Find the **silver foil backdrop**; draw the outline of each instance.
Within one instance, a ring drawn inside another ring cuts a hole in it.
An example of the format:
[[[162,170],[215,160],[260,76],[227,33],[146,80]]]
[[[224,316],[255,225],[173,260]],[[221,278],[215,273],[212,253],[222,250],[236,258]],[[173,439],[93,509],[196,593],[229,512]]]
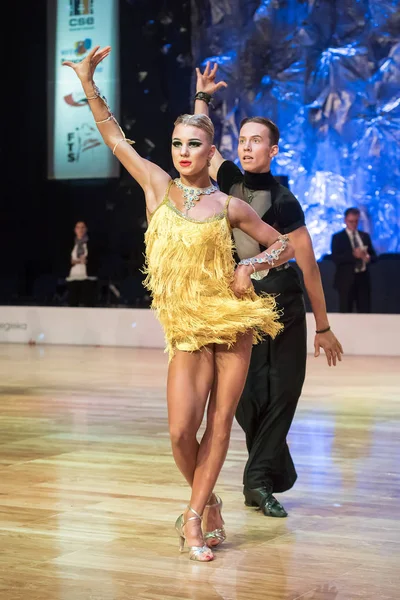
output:
[[[274,175],[288,175],[290,188],[302,204],[318,258],[330,252],[331,235],[343,227],[343,211],[351,205],[361,209],[363,229],[370,232],[378,253],[400,252],[400,0],[192,0],[192,50],[195,66],[202,66],[208,60],[219,63],[219,78],[228,82],[228,88],[220,93],[212,118],[216,126],[218,145],[224,156],[237,162],[236,150],[239,124],[244,116],[264,115],[275,121],[281,130],[280,152],[272,167]]]

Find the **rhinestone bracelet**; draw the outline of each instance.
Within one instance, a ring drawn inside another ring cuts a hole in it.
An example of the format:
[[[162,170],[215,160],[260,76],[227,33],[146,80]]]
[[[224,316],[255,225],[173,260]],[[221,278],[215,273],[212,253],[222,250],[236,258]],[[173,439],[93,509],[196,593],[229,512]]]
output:
[[[279,236],[277,241],[279,241],[282,247],[272,249],[271,252],[264,251],[260,257],[254,257],[246,259],[242,259],[239,263],[239,265],[248,265],[258,263],[267,263],[273,267],[275,263],[279,258],[280,254],[286,249],[288,242],[288,236]]]
[[[96,125],[100,124],[105,123],[109,121],[114,121],[118,127],[123,137],[116,142],[112,150],[112,153],[115,154],[116,149],[120,142],[125,141],[131,145],[136,143],[132,140],[126,138],[125,134],[112,112],[109,106],[105,97],[101,93],[99,89],[96,84],[93,84],[95,96],[89,97],[85,97],[89,100],[93,100],[99,98],[103,103],[106,107],[109,112],[109,116],[105,119],[100,121],[95,121]]]

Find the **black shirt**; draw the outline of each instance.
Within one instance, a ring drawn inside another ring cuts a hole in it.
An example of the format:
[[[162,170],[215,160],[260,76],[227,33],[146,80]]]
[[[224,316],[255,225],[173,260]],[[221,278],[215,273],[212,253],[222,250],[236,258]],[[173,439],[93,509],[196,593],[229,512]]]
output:
[[[289,189],[279,183],[270,172],[266,173],[251,173],[247,172],[243,173],[232,161],[224,161],[218,170],[217,179],[220,190],[226,193],[244,200],[252,205],[257,196],[264,193],[268,194],[266,212],[259,215],[266,223],[274,227],[282,234],[287,234],[305,225],[305,220],[304,213],[299,202]]]
[[[248,202],[265,222],[275,228],[282,234],[288,234],[305,225],[304,213],[299,202],[289,189],[278,182],[271,173],[244,173],[231,161],[224,161],[219,168],[217,176],[217,182],[221,191]],[[278,271],[271,269],[267,277],[260,282],[255,287],[261,286],[266,291],[281,293],[287,291],[299,292],[301,289],[297,274],[291,269],[284,271]],[[242,231],[234,228],[233,232],[237,254],[236,259],[248,258],[259,254],[264,248]]]

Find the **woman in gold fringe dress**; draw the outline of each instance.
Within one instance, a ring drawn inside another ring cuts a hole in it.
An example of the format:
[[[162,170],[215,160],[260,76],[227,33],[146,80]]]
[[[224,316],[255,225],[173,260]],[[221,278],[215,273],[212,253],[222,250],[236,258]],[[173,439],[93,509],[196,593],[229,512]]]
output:
[[[133,142],[127,139],[93,80],[96,66],[110,54],[111,48],[97,46],[79,63],[65,61],[64,65],[71,67],[79,78],[103,140],[144,191],[149,224],[146,234],[145,284],[152,294],[152,305],[164,329],[169,360],[167,391],[169,430],[175,462],[191,488],[190,504],[175,523],[182,551],[186,540],[190,559],[206,562],[215,558],[212,549],[225,540],[224,522],[221,515],[222,502],[213,490],[227,453],[234,414],[246,379],[252,345],[266,335],[275,337],[281,328],[274,298],[255,295],[250,276],[256,272],[277,266],[293,257],[292,247],[276,230],[264,223],[250,206],[241,200],[228,197],[211,184],[208,173],[208,164],[215,151],[212,122],[206,115],[182,115],[176,120],[172,138],[172,159],[180,177],[174,180],[162,169],[139,155],[132,147]],[[232,228],[240,228],[268,249],[256,257],[246,260],[235,269],[231,234]],[[207,408],[206,429],[200,441],[196,438]]]

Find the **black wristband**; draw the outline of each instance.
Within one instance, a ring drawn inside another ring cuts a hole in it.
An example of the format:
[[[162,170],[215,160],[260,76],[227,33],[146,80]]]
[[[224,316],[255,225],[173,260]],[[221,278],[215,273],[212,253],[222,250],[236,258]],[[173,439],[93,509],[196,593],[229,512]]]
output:
[[[329,325],[328,327],[322,330],[316,330],[316,334],[322,334],[327,332],[331,329]]]
[[[211,102],[213,97],[209,94],[205,92],[201,91],[198,91],[195,96],[195,100],[201,100],[207,103],[207,105],[212,104]]]

